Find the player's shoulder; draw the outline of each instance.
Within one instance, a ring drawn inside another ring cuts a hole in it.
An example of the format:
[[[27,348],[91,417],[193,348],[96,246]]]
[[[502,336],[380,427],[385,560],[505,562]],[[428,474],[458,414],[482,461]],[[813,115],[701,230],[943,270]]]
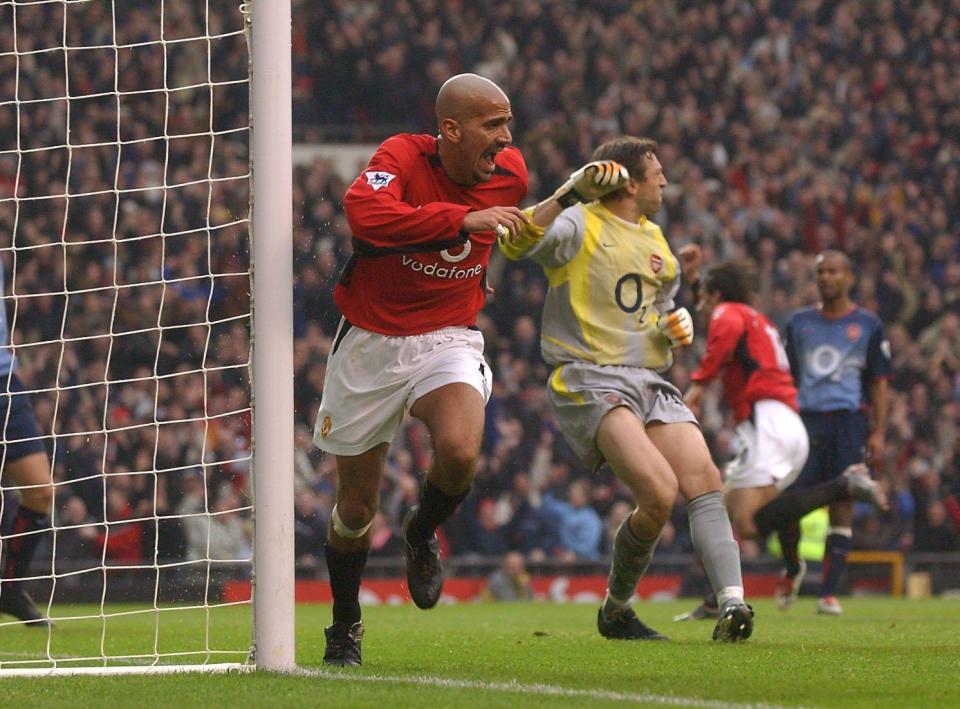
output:
[[[877,314],[870,310],[860,306],[856,306],[850,315],[855,319],[858,320],[874,328],[882,327],[882,322]]]
[[[755,310],[747,304],[727,301],[717,305],[711,316],[711,321],[721,321],[725,322],[744,321],[758,314]]]
[[[513,146],[507,146],[496,158],[494,177],[495,185],[509,185],[511,189],[519,190],[515,196],[518,200],[525,196],[528,185],[528,173],[525,161],[520,150]]]
[[[816,306],[806,306],[795,310],[790,319],[790,323],[796,323],[821,319],[822,315]]]
[[[499,170],[508,172],[517,176],[525,176],[527,173],[526,163],[520,150],[516,147],[511,145],[506,147],[497,157],[496,166]]]
[[[648,217],[645,217],[643,221],[644,227],[651,232],[657,234],[661,238],[665,238],[661,227],[659,224]]]
[[[398,133],[387,138],[380,144],[379,149],[396,155],[415,156],[421,154],[429,154],[436,153],[436,136],[421,134]]]

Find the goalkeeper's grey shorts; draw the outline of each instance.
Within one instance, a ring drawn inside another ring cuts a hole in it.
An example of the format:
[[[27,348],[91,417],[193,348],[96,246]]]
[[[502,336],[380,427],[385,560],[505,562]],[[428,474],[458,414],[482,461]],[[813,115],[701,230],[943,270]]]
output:
[[[605,462],[596,442],[596,436],[601,420],[611,409],[621,406],[629,408],[645,425],[652,422],[673,423],[689,422],[699,425],[694,415],[683,402],[680,391],[653,370],[638,367],[599,365],[583,362],[575,362],[562,365],[554,370],[549,380],[548,391],[550,402],[562,432],[574,452],[593,471]]]

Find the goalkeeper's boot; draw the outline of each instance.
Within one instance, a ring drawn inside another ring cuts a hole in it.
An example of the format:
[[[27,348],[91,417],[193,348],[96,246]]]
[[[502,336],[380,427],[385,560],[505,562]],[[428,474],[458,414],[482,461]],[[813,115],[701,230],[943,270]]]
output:
[[[843,611],[838,599],[834,596],[824,596],[817,599],[816,610],[817,614],[840,616]]]
[[[788,575],[786,570],[783,570],[774,590],[774,598],[777,606],[780,610],[785,611],[789,609],[798,598],[801,586],[807,569],[806,563],[803,559],[799,559],[799,572],[794,576]]]
[[[690,621],[697,620],[718,619],[720,616],[720,607],[707,605],[705,601],[692,610],[672,617],[674,621]]]
[[[846,478],[848,493],[853,500],[870,503],[879,510],[886,511],[889,507],[886,494],[877,482],[870,477],[868,468],[862,462],[847,467],[842,474]]]
[[[443,585],[443,567],[440,560],[439,543],[435,533],[424,543],[412,544],[407,541],[407,530],[419,507],[412,507],[405,515],[401,528],[406,565],[408,589],[415,604],[422,609],[432,609],[439,600]]]
[[[54,626],[52,622],[38,610],[34,602],[27,592],[20,589],[8,588],[0,591],[0,613],[6,613],[15,617],[21,621],[34,627],[46,628]]]
[[[328,665],[349,666],[358,666],[362,664],[361,653],[361,643],[364,631],[363,625],[359,621],[349,626],[344,623],[336,622],[325,628],[326,646],[323,662]]]
[[[724,608],[714,629],[712,639],[716,641],[729,642],[745,641],[752,635],[754,612],[751,606],[742,603],[735,603]]]
[[[639,640],[667,640],[668,638],[648,626],[639,620],[632,608],[627,607],[610,618],[605,617],[602,606],[598,612],[597,626],[600,633],[603,637],[610,639]]]

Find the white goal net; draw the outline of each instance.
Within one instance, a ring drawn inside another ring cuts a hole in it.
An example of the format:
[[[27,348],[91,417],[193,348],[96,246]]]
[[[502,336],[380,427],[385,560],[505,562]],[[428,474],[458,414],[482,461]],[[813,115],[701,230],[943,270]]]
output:
[[[251,336],[251,169],[249,12],[235,0],[0,0],[0,244],[5,276],[6,333],[0,335],[0,401],[3,577],[0,581],[0,675],[47,669],[249,665],[253,643],[251,596],[253,546]],[[23,624],[14,602],[24,591],[52,623]],[[33,550],[29,565],[15,561],[26,549]],[[37,427],[31,432],[27,400],[32,406]]]

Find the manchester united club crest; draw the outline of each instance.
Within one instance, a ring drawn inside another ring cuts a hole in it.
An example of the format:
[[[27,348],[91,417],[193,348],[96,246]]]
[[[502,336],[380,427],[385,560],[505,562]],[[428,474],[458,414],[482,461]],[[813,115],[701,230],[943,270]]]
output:
[[[847,326],[846,332],[849,342],[856,342],[860,337],[861,333],[861,329],[860,325],[856,324],[851,324]]]
[[[322,438],[326,438],[330,431],[332,426],[332,422],[330,416],[324,416],[321,423],[320,432]]]
[[[652,254],[650,257],[650,266],[654,274],[658,274],[661,269],[663,264],[663,260],[660,256],[656,254]]]

